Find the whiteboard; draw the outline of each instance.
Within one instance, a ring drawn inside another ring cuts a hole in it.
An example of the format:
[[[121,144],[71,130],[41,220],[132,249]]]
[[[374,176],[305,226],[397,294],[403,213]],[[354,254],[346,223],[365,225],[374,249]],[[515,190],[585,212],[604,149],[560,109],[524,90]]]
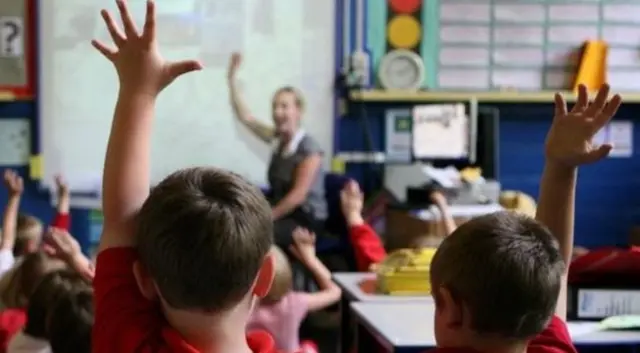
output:
[[[333,136],[334,19],[334,1],[300,0],[156,0],[159,45],[166,59],[199,59],[205,65],[205,70],[181,77],[163,92],[158,100],[152,142],[152,182],[157,182],[179,168],[203,165],[225,168],[236,172],[257,183],[265,183],[266,167],[272,148],[263,144],[236,121],[230,109],[226,80],[226,72],[229,55],[234,51],[243,52],[243,63],[239,76],[245,99],[258,120],[271,122],[271,98],[276,89],[285,85],[295,86],[303,92],[307,106],[302,126],[325,148],[325,157],[330,158]],[[104,157],[118,88],[116,74],[110,63],[91,47],[90,40],[96,38],[110,42],[98,10],[105,8],[117,13],[114,0],[48,0],[40,2],[39,47],[40,58],[39,105],[44,186],[52,186],[54,174],[61,173],[65,175],[73,191],[96,192],[100,187]],[[129,6],[140,25],[144,17],[145,0],[129,0]]]

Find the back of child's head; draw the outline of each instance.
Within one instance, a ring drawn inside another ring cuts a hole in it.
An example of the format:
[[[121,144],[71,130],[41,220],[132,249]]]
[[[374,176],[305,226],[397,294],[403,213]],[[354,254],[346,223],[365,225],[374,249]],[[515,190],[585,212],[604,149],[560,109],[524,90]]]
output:
[[[42,236],[44,230],[42,222],[37,218],[33,216],[25,214],[20,214],[18,217],[17,224],[16,237],[14,249],[14,255],[18,256],[22,256],[29,253],[34,252],[38,249]]]
[[[445,307],[459,306],[467,312],[465,326],[466,331],[477,333],[476,337],[497,337],[511,341],[524,341],[536,335],[546,327],[555,310],[565,268],[556,240],[547,228],[532,218],[512,212],[500,212],[473,219],[463,224],[442,242],[431,263],[430,275],[436,306],[436,336],[440,344],[457,340],[455,333],[447,329],[438,330],[443,324],[437,321]]]
[[[72,292],[82,290],[89,289],[89,285],[85,281],[77,272],[71,270],[63,269],[48,273],[41,280],[30,297],[27,309],[27,323],[24,329],[25,333],[33,337],[42,339],[46,339],[47,319],[50,313],[58,299]]]
[[[91,335],[94,319],[93,292],[89,286],[62,294],[56,301],[50,311],[47,321],[47,336],[51,349],[51,353],[91,353]]]
[[[274,260],[274,278],[270,289],[267,295],[263,298],[262,303],[267,304],[272,304],[277,302],[290,292],[292,288],[293,276],[291,266],[285,253],[277,246],[272,246],[271,250]]]
[[[203,312],[216,312],[232,308],[249,294],[264,263],[273,241],[273,222],[270,206],[260,190],[236,174],[216,168],[190,168],[173,173],[152,189],[138,216],[138,249],[142,266],[154,281],[161,298],[170,308]]]
[[[29,298],[43,277],[50,272],[65,267],[64,263],[50,257],[43,252],[39,251],[25,256],[22,261],[18,263],[16,268],[7,273],[9,277],[0,290],[0,298],[6,308],[26,308]]]

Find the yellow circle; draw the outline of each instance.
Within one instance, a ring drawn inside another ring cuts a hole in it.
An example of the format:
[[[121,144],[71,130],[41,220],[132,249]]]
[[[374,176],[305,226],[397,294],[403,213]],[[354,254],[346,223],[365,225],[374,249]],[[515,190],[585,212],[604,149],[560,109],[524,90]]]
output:
[[[394,48],[403,49],[412,49],[419,43],[422,33],[420,24],[415,17],[407,15],[398,15],[390,20],[387,25],[387,32],[388,40]]]

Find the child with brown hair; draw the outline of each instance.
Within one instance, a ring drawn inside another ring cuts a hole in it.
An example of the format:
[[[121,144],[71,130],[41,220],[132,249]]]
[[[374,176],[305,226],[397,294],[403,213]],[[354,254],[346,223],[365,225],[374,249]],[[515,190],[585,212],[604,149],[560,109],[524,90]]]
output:
[[[338,302],[342,291],[331,279],[331,273],[315,254],[315,235],[302,228],[297,228],[294,232],[293,237],[294,243],[291,247],[291,252],[313,275],[319,287],[319,291],[314,293],[297,292],[292,290],[292,269],[287,257],[279,247],[272,247],[272,252],[275,264],[275,273],[273,283],[269,292],[264,298],[260,299],[250,319],[247,328],[252,329],[261,329],[270,333],[275,339],[276,347],[284,353],[302,352],[306,353],[317,352],[317,347],[310,341],[299,342],[299,329],[302,322],[308,313],[318,311]]]
[[[88,286],[84,286],[65,293],[53,304],[48,317],[47,336],[51,349],[51,353],[92,353],[92,341],[91,337],[94,321],[93,290]]]
[[[150,160],[151,136],[156,100],[161,91],[181,75],[202,68],[196,61],[172,62],[164,60],[157,47],[155,6],[154,1],[147,1],[147,13],[143,30],[139,32],[125,1],[117,0],[117,5],[123,25],[122,30],[106,10],[101,12],[115,45],[113,49],[97,41],[92,43],[116,68],[120,86],[105,159],[102,195],[104,222],[94,281],[95,322],[92,339],[93,353],[134,352],[250,352],[271,353],[276,351],[273,340],[267,332],[246,332],[246,325],[256,298],[266,297],[274,275],[274,262],[269,250],[273,244],[273,222],[271,208],[259,189],[236,174],[213,168],[193,168],[177,171],[150,189]]]

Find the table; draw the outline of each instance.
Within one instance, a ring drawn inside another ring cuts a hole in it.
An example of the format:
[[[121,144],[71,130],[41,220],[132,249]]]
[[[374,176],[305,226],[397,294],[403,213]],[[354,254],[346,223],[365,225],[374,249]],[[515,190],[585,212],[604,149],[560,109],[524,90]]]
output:
[[[433,302],[432,296],[391,296],[371,293],[362,289],[373,289],[375,285],[376,275],[373,273],[333,273],[333,279],[342,290],[341,307],[341,337],[340,341],[341,347],[341,352],[345,353],[350,351],[352,341],[350,339],[352,336],[352,321],[350,305],[353,301],[366,302],[379,302],[386,303],[409,302]]]
[[[434,333],[433,318],[435,310],[435,304],[427,302],[403,302],[355,302],[350,305],[356,319],[358,352],[369,352],[374,351],[373,344],[377,343],[383,346],[388,351],[398,353],[421,353],[436,346]],[[576,346],[631,346],[640,345],[640,331],[603,331],[596,323],[574,322],[568,322],[568,329]]]

